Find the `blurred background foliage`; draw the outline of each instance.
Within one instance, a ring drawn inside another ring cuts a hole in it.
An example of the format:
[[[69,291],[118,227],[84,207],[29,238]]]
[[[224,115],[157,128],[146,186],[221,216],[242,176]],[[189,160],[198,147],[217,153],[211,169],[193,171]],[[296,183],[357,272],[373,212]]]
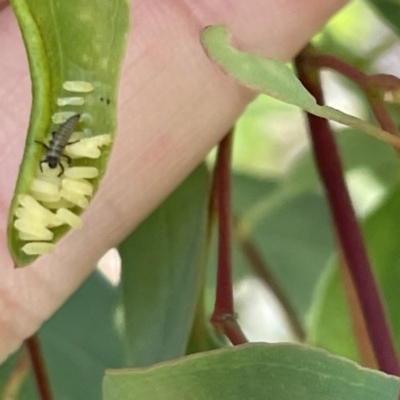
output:
[[[236,308],[241,326],[251,341],[297,341],[301,335],[293,329],[293,318],[297,319],[310,342],[353,359],[357,357],[339,277],[335,267],[335,251],[328,209],[314,166],[302,114],[298,109],[260,95],[248,107],[236,124],[232,168],[234,232],[233,260]],[[101,378],[105,368],[144,365],[185,354],[185,349],[177,343],[151,346],[152,330],[160,337],[178,337],[188,341],[187,353],[219,347],[223,341],[212,333],[206,321],[212,310],[214,300],[216,261],[215,233],[204,236],[207,214],[207,181],[211,178],[202,165],[120,247],[122,259],[122,274],[131,278],[119,286],[120,259],[115,249],[101,261],[101,267],[38,332],[56,399],[101,399]],[[367,242],[390,318],[397,345],[400,350],[400,326],[395,317],[400,311],[400,300],[397,295],[399,282],[398,222],[400,217],[399,164],[395,152],[387,146],[359,132],[334,124],[348,185],[355,208],[362,221]],[[400,68],[400,48],[396,34],[400,29],[398,1],[367,1],[355,0],[342,10],[314,37],[313,42],[320,51],[335,55],[369,73],[396,73]],[[332,72],[327,71],[322,74],[327,103],[364,119],[371,118],[366,102],[354,84]],[[269,286],[262,280],[243,249],[247,241],[254,247],[268,272]],[[23,380],[17,399],[32,399],[34,389],[31,378]],[[18,358],[16,354],[0,367],[0,388],[4,388],[8,373]],[[150,277],[144,284],[140,280],[141,273],[128,273],[134,268],[140,268],[135,262],[146,266],[145,273]],[[194,186],[202,190],[187,208],[188,190]],[[174,314],[174,325],[169,318],[161,321],[153,316]],[[283,299],[293,314],[290,319],[281,304]],[[163,245],[167,241],[174,245],[172,250]],[[214,153],[206,161],[212,167]],[[398,20],[390,18],[395,8]],[[150,346],[152,350],[146,359],[146,349]],[[153,306],[145,309],[150,297]],[[390,107],[398,115],[398,105]],[[161,274],[165,279],[150,279]],[[138,309],[142,309],[140,321],[137,316]],[[181,217],[195,214],[195,219]],[[183,286],[182,297],[176,295]],[[174,224],[174,216],[181,222]],[[167,280],[172,286],[166,289]]]

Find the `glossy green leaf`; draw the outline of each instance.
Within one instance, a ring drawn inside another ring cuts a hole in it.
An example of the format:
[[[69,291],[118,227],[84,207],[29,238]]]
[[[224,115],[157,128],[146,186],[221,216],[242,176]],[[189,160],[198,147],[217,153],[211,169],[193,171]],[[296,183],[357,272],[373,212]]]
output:
[[[386,310],[396,348],[400,351],[400,322],[398,316],[400,312],[400,299],[398,293],[398,283],[400,279],[400,248],[397,241],[400,236],[400,186],[397,186],[382,206],[367,219],[363,225],[364,229],[364,236],[368,251]],[[354,338],[350,324],[346,302],[338,270],[331,266],[324,276],[315,295],[313,311],[310,316],[309,337],[310,343],[355,360],[358,358]]]
[[[315,100],[306,90],[294,74],[285,63],[276,60],[266,59],[237,50],[229,44],[229,30],[224,26],[210,26],[204,29],[201,34],[201,40],[209,57],[219,65],[229,74],[242,84],[253,90],[264,93],[277,99],[299,107],[312,114],[350,126],[396,146],[400,148],[400,139],[395,137],[375,126],[369,123],[330,107],[318,105]]]
[[[208,172],[204,166],[200,166],[182,183],[180,187],[151,214],[119,247],[122,263],[122,289],[125,314],[125,334],[127,342],[127,356],[131,365],[142,366],[178,357],[184,354],[194,317],[195,309],[203,279],[205,258],[204,250],[205,244],[208,191]]]
[[[396,399],[400,384],[398,379],[375,371],[364,369],[349,361],[329,355],[325,352],[298,345],[280,344],[282,345],[250,344],[186,357],[182,359],[142,369],[107,371],[103,383],[103,400],[128,400],[132,399],[161,400],[225,400],[261,399],[266,400],[337,400],[341,399],[364,400],[392,400]]]
[[[11,255],[18,266],[26,265],[37,258],[20,251],[25,242],[20,240],[13,226],[18,201],[17,195],[30,193],[30,186],[39,169],[39,163],[44,155],[43,147],[34,141],[46,142],[52,131],[56,130],[51,118],[56,112],[67,111],[83,116],[77,127],[84,132],[85,137],[93,137],[104,134],[114,134],[116,126],[116,107],[118,78],[125,46],[128,27],[129,11],[126,0],[88,0],[84,2],[77,0],[11,0],[11,4],[18,21],[27,51],[32,82],[32,110],[23,158],[9,216],[8,238]],[[90,180],[95,190],[104,172],[111,146],[104,146],[99,159],[80,158],[72,160],[71,166],[95,166],[99,171],[99,176]],[[94,89],[87,93],[70,93],[62,87],[66,81],[82,81],[90,83]],[[57,106],[57,99],[78,95],[85,103],[81,106]],[[54,242],[67,231],[68,227],[64,225],[54,229]],[[77,206],[72,209],[75,214],[79,214],[81,210]]]

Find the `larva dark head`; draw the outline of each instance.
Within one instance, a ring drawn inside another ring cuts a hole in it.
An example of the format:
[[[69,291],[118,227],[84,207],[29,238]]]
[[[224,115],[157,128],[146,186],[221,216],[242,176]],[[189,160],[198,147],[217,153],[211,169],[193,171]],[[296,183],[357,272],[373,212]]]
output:
[[[47,161],[48,166],[52,169],[55,169],[57,167],[58,163],[58,158],[53,156],[48,156],[46,161]]]

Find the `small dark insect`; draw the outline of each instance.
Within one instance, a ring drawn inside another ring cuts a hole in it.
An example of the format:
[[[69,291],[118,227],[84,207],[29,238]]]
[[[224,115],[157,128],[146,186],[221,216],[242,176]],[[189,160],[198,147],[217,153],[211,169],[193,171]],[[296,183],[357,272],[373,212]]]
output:
[[[72,160],[69,156],[62,154],[63,151],[66,146],[77,142],[79,140],[72,142],[68,142],[69,139],[75,128],[75,127],[79,120],[81,114],[77,114],[72,116],[59,126],[57,130],[52,132],[52,137],[47,145],[41,142],[37,141],[35,142],[43,145],[46,149],[46,153],[44,159],[40,161],[39,166],[41,171],[43,172],[42,167],[42,163],[47,163],[50,168],[53,169],[60,165],[61,169],[60,176],[64,173],[64,167],[60,161],[61,156],[62,157],[66,158],[69,163]]]

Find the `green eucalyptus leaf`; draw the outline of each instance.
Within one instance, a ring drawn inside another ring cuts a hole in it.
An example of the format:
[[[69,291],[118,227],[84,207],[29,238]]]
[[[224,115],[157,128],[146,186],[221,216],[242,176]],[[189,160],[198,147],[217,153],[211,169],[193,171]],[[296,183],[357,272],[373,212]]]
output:
[[[128,237],[119,246],[122,264],[122,296],[125,313],[125,335],[127,342],[127,355],[130,365],[143,366],[178,357],[184,354],[192,327],[196,305],[198,300],[203,279],[205,263],[206,231],[208,192],[208,172],[205,166],[201,165]]]
[[[209,57],[219,65],[230,75],[247,87],[258,92],[261,92],[289,104],[295,105],[312,114],[344,124],[361,131],[400,148],[400,139],[367,122],[347,114],[328,106],[320,106],[306,89],[302,85],[295,75],[285,63],[275,60],[267,59],[236,50],[229,42],[229,31],[224,25],[208,26],[201,32],[201,41]]]
[[[209,56],[230,74],[242,83],[251,88],[287,103],[292,104],[305,109],[316,110],[318,106],[313,96],[309,92],[308,93],[289,67],[284,63],[277,60],[267,60],[252,54],[242,52],[237,50],[229,44],[229,30],[224,26],[209,26],[203,30],[201,37],[202,42]]]
[[[400,385],[399,379],[376,371],[364,369],[353,363],[318,350],[299,345],[283,344],[276,345],[260,344],[251,344],[194,355],[148,368],[107,371],[103,383],[103,400],[128,400],[132,399],[161,400],[229,400],[257,399],[270,400],[337,400],[341,399],[364,400],[396,400]]]
[[[46,154],[43,146],[34,141],[38,141],[46,144],[51,139],[50,132],[59,130],[62,120],[56,121],[58,112],[68,112],[72,115],[80,114],[80,119],[74,129],[83,132],[79,138],[82,146],[83,141],[108,135],[112,138],[116,128],[116,113],[117,87],[122,59],[124,53],[129,20],[129,9],[126,0],[88,0],[84,2],[77,0],[10,0],[11,5],[18,20],[28,56],[32,85],[32,109],[23,158],[9,214],[8,239],[10,253],[18,266],[26,265],[34,260],[38,255],[25,253],[21,249],[27,241],[23,241],[14,227],[16,209],[19,204],[18,196],[22,194],[32,195],[32,182],[40,173],[39,164]],[[97,158],[75,158],[70,162],[70,166],[91,166],[98,170],[98,175],[88,178],[93,191],[95,191],[104,172],[110,151],[108,143],[101,148],[101,155]],[[69,228],[65,223],[57,227],[50,227],[55,237],[47,240],[53,243],[61,237]],[[74,214],[79,214],[86,205],[68,204]],[[66,82],[85,82],[74,83],[68,88]],[[76,106],[71,98],[79,98]],[[63,169],[57,164],[58,171]],[[66,176],[62,173],[61,180]],[[55,178],[58,173],[55,168]],[[92,193],[85,195],[91,197]]]

